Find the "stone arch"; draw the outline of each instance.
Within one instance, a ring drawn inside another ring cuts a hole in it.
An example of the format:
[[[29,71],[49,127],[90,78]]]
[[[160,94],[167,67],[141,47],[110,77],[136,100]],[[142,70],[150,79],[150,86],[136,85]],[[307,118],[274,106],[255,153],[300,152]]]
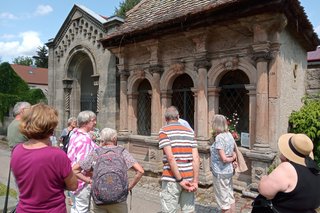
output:
[[[84,60],[88,57],[90,60],[92,64],[93,70],[93,75],[98,75],[97,71],[97,67],[95,58],[91,51],[88,48],[81,45],[77,45],[79,46],[75,46],[70,52],[65,64],[64,70],[66,70],[65,74],[65,78],[69,78],[73,79],[77,77],[78,77],[76,71],[78,67],[82,60]],[[74,60],[76,59],[77,61]]]
[[[176,63],[171,65],[168,70],[165,71],[162,76],[160,82],[160,90],[162,91],[166,90],[171,89],[174,81],[178,76],[185,73],[189,75],[193,81],[193,85],[197,85],[197,81],[198,77],[197,72],[196,72],[192,69],[186,69],[184,64],[180,63]]]
[[[246,59],[230,58],[223,61],[218,61],[212,65],[212,66],[208,73],[208,86],[211,87],[218,87],[219,83],[221,79],[228,71],[233,70],[240,70],[244,72],[248,77],[250,82],[250,84],[256,84],[257,75],[257,71],[254,65],[250,63],[251,62]]]
[[[132,93],[137,91],[140,83],[142,80],[147,79],[152,87],[153,87],[152,80],[152,76],[149,72],[145,72],[145,71],[141,69],[139,70],[132,71],[132,75],[131,73],[128,79],[128,87],[127,85],[128,90],[128,94],[132,94]]]
[[[98,87],[94,83],[93,77],[97,71],[95,60],[93,54],[85,47],[80,45],[73,48],[70,52],[65,64],[65,75],[64,79],[69,79],[73,80],[72,87],[70,95],[70,110],[71,114],[76,114],[84,110],[90,110],[94,112],[98,112],[98,102],[97,98],[98,92]]]

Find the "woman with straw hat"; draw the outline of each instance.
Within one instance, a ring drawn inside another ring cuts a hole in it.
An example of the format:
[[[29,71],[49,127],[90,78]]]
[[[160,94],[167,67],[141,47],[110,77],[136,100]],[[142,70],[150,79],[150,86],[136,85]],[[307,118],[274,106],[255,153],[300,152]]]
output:
[[[280,158],[281,162],[278,167],[271,172],[268,176],[263,176],[259,184],[258,189],[260,194],[256,199],[253,204],[254,207],[252,212],[257,212],[261,213],[266,212],[297,213],[316,213],[315,209],[320,206],[320,177],[319,173],[320,171],[313,157],[313,143],[309,137],[304,134],[293,134],[285,134],[280,137],[278,141],[278,145],[280,153]],[[261,204],[265,204],[261,199],[265,198],[268,203],[269,209],[273,209],[273,211],[264,211]]]

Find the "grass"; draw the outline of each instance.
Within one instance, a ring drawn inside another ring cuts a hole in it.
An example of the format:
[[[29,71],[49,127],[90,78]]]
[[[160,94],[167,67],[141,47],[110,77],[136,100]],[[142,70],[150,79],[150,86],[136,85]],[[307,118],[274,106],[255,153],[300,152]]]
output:
[[[1,183],[0,184],[0,196],[4,196],[6,195],[6,191],[7,189],[6,185],[5,185]],[[15,190],[11,189],[10,188],[9,193],[10,197],[17,197],[17,192]]]

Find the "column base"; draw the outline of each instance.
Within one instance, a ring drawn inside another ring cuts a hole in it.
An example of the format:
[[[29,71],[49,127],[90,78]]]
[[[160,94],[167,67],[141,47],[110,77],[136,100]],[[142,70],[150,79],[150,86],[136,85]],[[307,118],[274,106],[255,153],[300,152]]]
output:
[[[259,183],[261,176],[269,174],[268,173],[269,167],[272,163],[277,153],[273,151],[272,150],[268,144],[254,144],[253,148],[249,153],[248,151],[247,156],[251,161],[251,182],[253,186],[257,185]]]

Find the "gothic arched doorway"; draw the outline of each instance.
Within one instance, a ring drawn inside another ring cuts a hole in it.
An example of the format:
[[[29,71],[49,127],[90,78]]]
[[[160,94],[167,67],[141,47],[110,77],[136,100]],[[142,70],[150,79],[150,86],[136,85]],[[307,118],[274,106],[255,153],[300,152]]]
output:
[[[186,74],[183,74],[179,76],[174,80],[172,88],[173,92],[172,97],[172,105],[176,106],[178,108],[180,115],[180,117],[189,122],[190,126],[194,129],[194,100],[193,91],[192,93],[191,89],[193,86],[193,82],[190,76]]]
[[[224,115],[231,119],[233,115],[233,113],[237,113],[239,120],[237,127],[237,131],[241,134],[243,132],[249,133],[249,101],[248,90],[245,89],[245,85],[249,83],[249,79],[243,71],[239,70],[235,70],[227,72],[220,81],[219,86],[221,90],[219,97],[219,113]]]

